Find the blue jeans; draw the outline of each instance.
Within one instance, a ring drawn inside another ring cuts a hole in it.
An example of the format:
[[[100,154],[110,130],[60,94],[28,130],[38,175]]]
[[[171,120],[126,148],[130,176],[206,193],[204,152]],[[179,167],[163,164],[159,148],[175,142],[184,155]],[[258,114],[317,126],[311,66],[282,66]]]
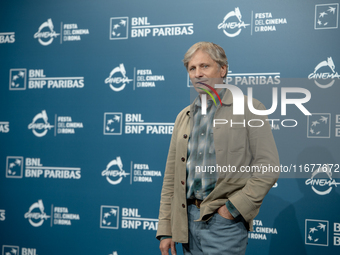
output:
[[[234,220],[230,220],[222,217],[217,212],[207,222],[195,222],[194,220],[198,219],[201,211],[193,204],[188,206],[188,214],[189,236],[189,243],[183,245],[183,251],[184,255],[192,254],[193,255],[244,255],[246,250],[248,238],[248,232],[244,224],[244,220],[241,215]]]

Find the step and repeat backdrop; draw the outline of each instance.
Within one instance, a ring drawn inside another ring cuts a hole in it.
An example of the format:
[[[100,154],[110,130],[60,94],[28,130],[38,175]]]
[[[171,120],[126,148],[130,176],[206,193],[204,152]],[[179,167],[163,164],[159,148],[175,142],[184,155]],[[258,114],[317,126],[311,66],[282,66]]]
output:
[[[163,1],[77,0],[43,1],[1,0],[0,5],[0,215],[0,246],[2,255],[95,254],[99,255],[160,254],[158,249],[159,241],[155,239],[161,188],[169,143],[177,114],[190,103],[190,81],[182,62],[184,54],[190,46],[199,41],[211,41],[220,45],[225,49],[229,62],[229,72],[226,82],[241,89],[243,93],[259,99],[272,113],[268,116],[277,145],[281,163],[281,177],[266,197],[260,212],[254,221],[254,231],[249,233],[247,254],[340,254],[340,74],[340,56],[339,1],[316,0],[304,1],[218,1]],[[259,125],[254,122],[243,125]]]

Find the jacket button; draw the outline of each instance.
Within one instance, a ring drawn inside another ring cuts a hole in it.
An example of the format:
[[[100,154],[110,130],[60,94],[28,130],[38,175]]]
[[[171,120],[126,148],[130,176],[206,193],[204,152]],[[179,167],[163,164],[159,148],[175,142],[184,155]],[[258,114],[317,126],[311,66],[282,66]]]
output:
[[[186,183],[183,181],[181,181],[181,184],[184,185]]]
[[[184,156],[183,158],[182,156],[181,161],[184,162],[185,160]]]
[[[182,204],[182,208],[185,208],[185,204]]]
[[[187,134],[184,134],[183,137],[185,140],[187,138]]]

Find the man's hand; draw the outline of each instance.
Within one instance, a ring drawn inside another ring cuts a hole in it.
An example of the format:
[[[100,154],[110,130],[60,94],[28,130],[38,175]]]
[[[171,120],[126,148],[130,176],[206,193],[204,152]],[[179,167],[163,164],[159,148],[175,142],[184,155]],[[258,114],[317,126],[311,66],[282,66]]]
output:
[[[175,244],[176,243],[172,241],[172,238],[167,238],[160,241],[160,246],[159,246],[162,255],[169,255],[169,249],[171,249],[171,255],[175,255],[177,254]]]
[[[235,219],[231,214],[227,208],[226,205],[224,205],[220,207],[217,211],[218,214],[224,218],[231,220],[234,220]]]

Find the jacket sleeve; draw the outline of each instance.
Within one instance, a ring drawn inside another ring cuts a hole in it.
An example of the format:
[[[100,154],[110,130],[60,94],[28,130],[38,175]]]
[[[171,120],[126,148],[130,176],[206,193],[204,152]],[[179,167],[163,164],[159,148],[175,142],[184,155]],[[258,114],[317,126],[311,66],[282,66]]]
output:
[[[161,199],[160,204],[158,228],[157,231],[156,238],[159,239],[163,236],[172,236],[171,225],[171,204],[174,193],[174,186],[175,164],[176,151],[177,129],[177,122],[178,117],[177,117],[173,131],[169,149],[166,165],[164,176],[162,189],[161,194]]]
[[[244,187],[240,190],[232,194],[229,198],[230,201],[242,215],[245,220],[249,222],[252,219],[258,214],[260,207],[265,196],[277,180],[280,173],[279,168],[280,166],[278,153],[272,133],[270,124],[267,116],[253,114],[248,110],[245,117],[246,117],[247,124],[249,119],[263,120],[255,124],[255,122],[251,125],[259,125],[259,123],[264,123],[263,127],[252,127],[247,125],[247,134],[250,148],[252,155],[252,159],[249,167],[252,169],[260,169],[257,171],[252,171]],[[254,108],[261,110],[265,110],[264,105],[254,98],[253,102]]]

